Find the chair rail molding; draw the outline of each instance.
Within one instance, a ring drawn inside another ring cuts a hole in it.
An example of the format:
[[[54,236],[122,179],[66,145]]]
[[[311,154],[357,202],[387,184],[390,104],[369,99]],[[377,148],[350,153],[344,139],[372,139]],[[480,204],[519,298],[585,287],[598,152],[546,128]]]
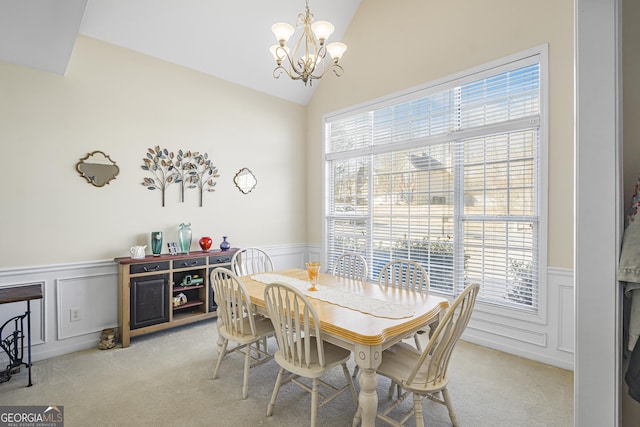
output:
[[[111,260],[95,261],[0,270],[0,287],[42,283],[44,299],[32,306],[33,318],[33,360],[36,361],[94,347],[99,343],[101,330],[117,326],[117,264]],[[491,307],[479,307],[479,302],[462,339],[476,344],[573,371],[574,343],[574,290],[572,269],[548,268],[546,308],[546,315],[543,321],[529,321],[526,317],[508,316],[491,312]],[[280,245],[261,245],[272,257],[276,269],[303,268],[307,260],[319,260],[326,266],[321,245],[300,243]],[[17,303],[0,305],[0,319],[9,318],[13,313],[25,309]],[[80,319],[71,321],[70,309],[79,310]]]

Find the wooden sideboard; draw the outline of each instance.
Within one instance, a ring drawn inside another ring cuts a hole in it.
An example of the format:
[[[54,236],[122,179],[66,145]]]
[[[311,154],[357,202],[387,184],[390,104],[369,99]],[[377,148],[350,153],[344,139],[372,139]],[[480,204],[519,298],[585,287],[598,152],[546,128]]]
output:
[[[136,336],[215,317],[217,308],[209,281],[210,271],[217,267],[230,268],[230,261],[237,249],[233,248],[225,251],[198,251],[187,254],[148,256],[142,259],[134,259],[127,257],[114,259],[118,264],[118,336],[123,348],[130,346],[130,338]]]

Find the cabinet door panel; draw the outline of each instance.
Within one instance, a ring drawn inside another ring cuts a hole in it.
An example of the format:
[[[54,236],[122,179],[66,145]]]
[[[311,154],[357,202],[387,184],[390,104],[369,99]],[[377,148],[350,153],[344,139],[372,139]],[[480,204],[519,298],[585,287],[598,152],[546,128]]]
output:
[[[131,286],[130,288],[131,296],[130,330],[135,329],[169,321],[169,294],[170,290],[169,283],[169,274],[164,274],[150,276],[131,278]]]

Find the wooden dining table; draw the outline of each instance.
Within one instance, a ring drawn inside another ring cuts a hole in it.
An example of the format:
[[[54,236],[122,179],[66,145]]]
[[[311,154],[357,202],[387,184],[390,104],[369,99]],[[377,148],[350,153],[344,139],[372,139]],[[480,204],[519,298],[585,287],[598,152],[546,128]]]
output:
[[[320,273],[318,281],[318,288],[330,287],[340,291],[345,291],[364,298],[372,298],[403,306],[409,309],[406,317],[398,318],[381,317],[311,297],[310,300],[318,314],[321,323],[322,339],[353,352],[355,361],[361,371],[359,379],[360,390],[358,400],[362,426],[374,426],[378,404],[376,368],[381,364],[382,351],[394,344],[426,326],[436,324],[449,305],[446,298],[395,288],[381,286],[377,284]],[[252,276],[243,276],[242,280],[258,313],[266,314],[264,295],[265,283],[252,279]],[[279,270],[268,273],[306,281],[310,280],[305,269],[293,269]]]

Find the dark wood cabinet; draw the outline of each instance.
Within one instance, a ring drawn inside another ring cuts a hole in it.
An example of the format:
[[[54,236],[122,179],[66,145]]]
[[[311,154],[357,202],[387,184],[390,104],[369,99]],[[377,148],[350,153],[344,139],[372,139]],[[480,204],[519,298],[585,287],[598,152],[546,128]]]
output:
[[[138,277],[131,278],[130,285],[130,329],[136,329],[170,321],[169,309],[170,279],[168,273],[166,274]]]
[[[216,316],[216,308],[215,299],[209,281],[210,272],[217,267],[230,268],[231,259],[237,248],[226,251],[199,251],[188,254],[148,256],[143,259],[117,258],[119,279],[118,294],[118,337],[124,348],[129,346],[131,337],[202,320]]]

